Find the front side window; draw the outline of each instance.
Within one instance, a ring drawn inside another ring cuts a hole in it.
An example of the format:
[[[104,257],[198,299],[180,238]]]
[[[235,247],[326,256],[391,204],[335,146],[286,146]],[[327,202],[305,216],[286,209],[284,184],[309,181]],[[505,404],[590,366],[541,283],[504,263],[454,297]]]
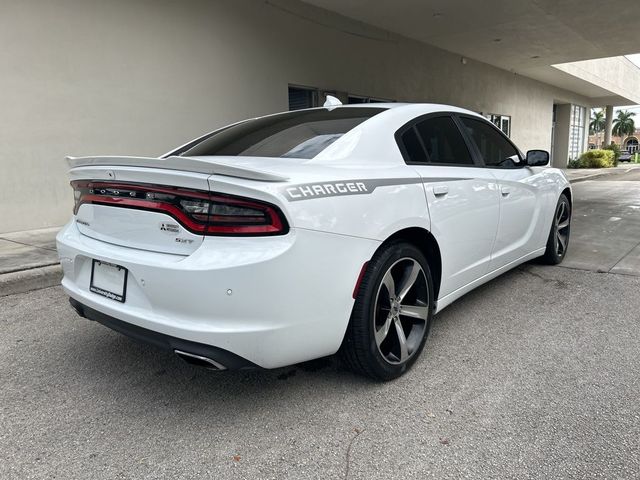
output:
[[[181,156],[242,156],[275,157],[309,159],[313,158],[343,135],[363,122],[386,109],[376,108],[341,107],[330,110],[320,109],[294,111],[246,121],[219,131],[205,138],[198,143],[181,152]]]
[[[470,136],[478,148],[485,164],[490,167],[505,168],[512,168],[518,166],[521,160],[518,150],[503,136],[490,125],[484,121],[465,117],[462,117],[461,120]]]

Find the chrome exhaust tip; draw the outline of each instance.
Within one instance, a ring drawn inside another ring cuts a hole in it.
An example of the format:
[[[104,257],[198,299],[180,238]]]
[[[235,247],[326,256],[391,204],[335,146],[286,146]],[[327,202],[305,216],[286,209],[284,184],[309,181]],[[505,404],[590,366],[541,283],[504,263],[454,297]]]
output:
[[[218,362],[207,357],[202,356],[187,352],[175,349],[174,353],[188,363],[197,366],[213,370],[226,370],[226,367]]]

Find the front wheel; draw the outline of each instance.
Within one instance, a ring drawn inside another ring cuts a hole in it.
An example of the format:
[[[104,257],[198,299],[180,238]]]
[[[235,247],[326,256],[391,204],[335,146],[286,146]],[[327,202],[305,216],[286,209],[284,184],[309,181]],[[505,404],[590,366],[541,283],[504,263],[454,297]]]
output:
[[[364,374],[379,380],[390,380],[403,374],[416,360],[423,348],[429,331],[433,314],[433,288],[431,274],[426,258],[414,245],[404,242],[394,242],[381,248],[369,263],[359,288],[351,318],[341,349],[342,356],[349,367],[355,372]]]
[[[545,252],[542,258],[543,263],[554,265],[561,263],[565,256],[568,247],[570,234],[571,212],[571,205],[566,195],[562,194],[559,199],[555,210],[553,220],[548,238]]]

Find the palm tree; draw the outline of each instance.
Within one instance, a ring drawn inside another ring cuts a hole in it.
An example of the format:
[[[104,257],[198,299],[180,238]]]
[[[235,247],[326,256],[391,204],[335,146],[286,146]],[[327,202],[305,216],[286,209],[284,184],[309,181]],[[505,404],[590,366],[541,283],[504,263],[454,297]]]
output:
[[[636,115],[634,112],[619,110],[617,116],[613,121],[613,127],[612,131],[613,135],[621,137],[621,148],[625,137],[632,134],[635,132],[635,125],[634,121],[632,117]]]
[[[596,147],[599,142],[599,136],[600,132],[604,131],[606,121],[605,120],[605,113],[603,109],[598,110],[592,110],[592,114],[590,124],[589,126],[590,130],[590,134],[596,135]]]

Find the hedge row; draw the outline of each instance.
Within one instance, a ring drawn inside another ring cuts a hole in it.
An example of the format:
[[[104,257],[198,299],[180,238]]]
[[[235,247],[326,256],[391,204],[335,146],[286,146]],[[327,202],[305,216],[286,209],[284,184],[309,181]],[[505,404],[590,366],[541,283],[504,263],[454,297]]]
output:
[[[615,152],[611,150],[595,149],[583,153],[578,159],[572,161],[573,165],[568,165],[572,168],[609,168],[615,166]]]

